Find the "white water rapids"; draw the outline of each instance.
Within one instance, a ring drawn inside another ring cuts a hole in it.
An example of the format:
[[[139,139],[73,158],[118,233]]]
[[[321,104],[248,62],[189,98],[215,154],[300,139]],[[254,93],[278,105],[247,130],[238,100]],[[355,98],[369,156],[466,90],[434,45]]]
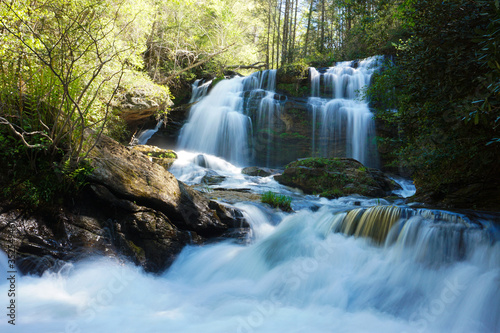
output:
[[[475,224],[449,213],[422,210],[403,217],[393,227],[385,245],[377,245],[365,238],[357,238],[336,232],[345,210],[389,203],[385,200],[350,197],[331,200],[302,195],[296,191],[282,187],[269,177],[264,178],[241,175],[239,169],[220,159],[205,155],[203,165],[229,177],[225,184],[230,187],[253,187],[257,190],[259,186],[292,195],[295,213],[282,213],[259,204],[247,203],[237,204],[253,227],[247,244],[243,245],[230,240],[203,246],[187,246],[167,272],[157,275],[146,273],[132,264],[99,257],[64,266],[58,272],[47,272],[42,276],[18,276],[18,320],[14,328],[4,318],[0,323],[0,332],[205,332],[209,333],[288,332],[383,332],[387,333],[448,332],[500,332],[500,244],[496,239],[494,228],[486,222]],[[190,153],[179,153],[176,174],[196,184],[199,174],[210,170],[200,165],[200,158]],[[7,282],[2,274],[0,304],[7,304]],[[0,256],[0,272],[4,275],[6,258],[3,252]]]

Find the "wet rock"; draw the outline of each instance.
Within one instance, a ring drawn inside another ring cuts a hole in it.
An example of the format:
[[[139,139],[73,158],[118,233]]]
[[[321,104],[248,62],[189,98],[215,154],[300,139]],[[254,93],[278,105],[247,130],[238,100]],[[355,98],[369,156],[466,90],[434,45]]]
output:
[[[172,174],[159,165],[150,161],[148,157],[143,154],[125,147],[106,136],[101,136],[90,154],[91,162],[94,171],[89,177],[91,181],[105,186],[116,196],[159,211],[168,216],[172,223],[181,229],[194,231],[204,236],[210,236],[220,234],[227,228],[208,207],[208,202],[197,192],[176,179]]]
[[[24,273],[40,274],[47,269],[56,267],[61,262],[79,260],[94,255],[104,255],[109,257],[124,258],[142,266],[147,271],[157,272],[166,268],[187,243],[201,243],[204,239],[193,232],[176,228],[166,215],[158,211],[118,198],[102,185],[91,185],[82,193],[71,207],[54,207],[49,210],[29,213],[14,209],[0,213],[0,245],[1,249],[15,248],[18,267]]]
[[[157,272],[166,268],[186,244],[206,242],[210,238],[218,238],[235,228],[244,229],[248,227],[239,211],[233,207],[227,207],[211,202],[193,189],[179,181],[161,166],[151,161],[149,157],[138,151],[130,149],[105,136],[101,136],[90,156],[90,163],[94,169],[88,180],[89,184],[79,195],[64,203],[28,212],[0,205],[0,248],[6,251],[13,249],[17,254],[17,263],[22,272],[39,273],[62,262],[76,260],[97,254],[120,258],[126,258],[152,272]],[[94,134],[87,131],[88,143]]]
[[[280,170],[254,166],[252,167],[247,167],[243,168],[241,172],[244,174],[252,176],[268,177],[269,176],[280,173]]]
[[[228,189],[218,188],[202,194],[208,199],[211,200],[215,200],[222,201],[226,203],[233,204],[240,202],[260,202],[261,195],[253,193],[249,191],[240,191]]]
[[[201,182],[202,184],[211,185],[216,185],[222,183],[225,179],[226,181],[226,177],[218,174],[218,173],[212,170],[210,170],[202,177]]]
[[[397,184],[386,176],[379,170],[365,167],[359,162],[353,159],[345,158],[308,158],[295,161],[287,165],[282,175],[273,177],[283,185],[299,188],[308,194],[317,194],[329,198],[335,198],[352,194],[358,194],[371,197],[383,197],[390,194],[395,188]]]

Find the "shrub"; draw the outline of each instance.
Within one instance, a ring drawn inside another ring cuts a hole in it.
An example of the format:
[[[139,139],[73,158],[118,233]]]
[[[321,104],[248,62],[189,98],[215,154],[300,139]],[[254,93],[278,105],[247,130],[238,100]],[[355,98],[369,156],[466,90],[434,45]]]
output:
[[[292,198],[288,196],[274,193],[270,191],[264,193],[261,197],[261,201],[262,203],[266,203],[275,208],[279,208],[284,211],[292,211],[291,204]]]

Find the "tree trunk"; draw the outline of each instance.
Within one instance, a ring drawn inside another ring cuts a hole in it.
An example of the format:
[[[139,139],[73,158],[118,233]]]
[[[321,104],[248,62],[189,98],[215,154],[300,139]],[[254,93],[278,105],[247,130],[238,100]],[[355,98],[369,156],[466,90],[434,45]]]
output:
[[[288,32],[289,24],[289,6],[290,0],[286,0],[285,5],[285,10],[283,26],[283,31],[282,52],[282,62],[281,60],[282,65],[287,62],[288,43],[289,31]]]
[[[268,13],[267,38],[266,60],[266,69],[269,69],[270,59],[270,38],[271,20],[271,0],[268,0],[269,5],[268,9]]]
[[[280,56],[280,51],[279,53],[281,40],[280,35],[281,20],[281,16],[282,4],[283,0],[280,0],[280,3],[278,13],[278,25],[277,30],[278,34],[277,39],[277,45],[276,64],[276,68],[279,68],[280,60],[279,62]]]
[[[291,60],[293,63],[295,55],[296,33],[297,22],[298,8],[299,1],[297,0],[296,0],[295,5],[295,14],[293,26],[293,35],[291,47],[292,52],[291,56]]]
[[[272,40],[271,61],[271,68],[275,68],[274,63],[275,59],[275,55],[276,39],[276,10],[277,4],[278,3],[274,2],[275,5],[273,7],[274,12],[272,16],[273,17],[273,21]],[[274,0],[269,0],[271,5],[271,2],[274,1]]]
[[[303,52],[304,56],[307,56],[308,50],[308,46],[309,34],[310,30],[312,13],[314,0],[311,0],[310,3],[309,11],[308,16],[308,20],[306,34],[305,39],[304,48]]]
[[[320,48],[320,53],[323,53],[324,51],[324,46],[325,28],[325,0],[321,0],[321,25]]]

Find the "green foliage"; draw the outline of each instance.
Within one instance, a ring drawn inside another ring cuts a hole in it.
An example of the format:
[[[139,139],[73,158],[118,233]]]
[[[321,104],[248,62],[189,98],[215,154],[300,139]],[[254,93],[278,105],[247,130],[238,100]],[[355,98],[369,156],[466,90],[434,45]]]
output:
[[[50,0],[42,2],[2,1],[0,5],[0,23],[2,48],[0,48],[0,128],[2,199],[18,203],[32,208],[60,200],[84,186],[86,175],[91,172],[85,159],[92,145],[85,142],[84,133],[89,129],[96,131],[96,138],[103,130],[107,133],[116,133],[115,137],[123,134],[125,126],[117,114],[110,114],[109,106],[119,88],[126,68],[140,69],[148,27],[147,21],[149,1],[107,0]],[[109,119],[114,119],[112,126],[106,126]],[[123,82],[137,81],[138,74],[133,79]]]
[[[172,152],[166,152],[164,153],[149,153],[147,154],[148,156],[162,159],[165,158],[169,158],[173,159],[177,158],[176,154]]]
[[[54,157],[59,149],[64,149],[69,155],[72,162],[78,164],[89,152],[84,150],[83,135],[88,128],[102,133],[109,117],[109,105],[117,91],[126,67],[140,68],[142,64],[141,56],[142,50],[134,47],[137,40],[144,40],[138,32],[146,33],[143,28],[133,25],[135,19],[144,15],[146,11],[129,1],[100,1],[50,0],[41,3],[37,2],[22,5],[17,2],[2,2],[0,6],[0,25],[4,33],[0,37],[9,50],[1,49],[2,62],[0,68],[0,101],[3,109],[0,123],[7,126],[11,131],[27,148],[34,149],[43,143],[34,143],[40,135],[45,138],[44,146]]]
[[[296,83],[298,80],[307,79],[309,66],[303,61],[299,61],[301,62],[296,62],[288,64],[285,64],[277,70],[277,81],[284,83]]]
[[[292,211],[291,204],[292,198],[288,196],[274,193],[270,191],[263,193],[261,197],[261,202],[269,204],[272,207],[278,208],[284,211]]]
[[[306,85],[301,85],[297,83],[278,83],[277,86],[278,91],[281,91],[280,90],[285,92],[289,95],[295,97],[303,97],[307,96],[310,92],[310,88]]]
[[[498,9],[493,7],[492,3],[484,1],[475,2],[466,0],[446,1],[429,0],[425,1],[406,1],[401,8],[407,27],[411,32],[411,37],[401,41],[397,46],[398,54],[395,64],[387,64],[385,71],[373,76],[373,83],[367,92],[373,104],[377,109],[377,118],[388,126],[394,126],[396,134],[383,140],[386,150],[394,150],[394,159],[413,170],[416,183],[420,188],[444,195],[455,188],[476,182],[497,182],[499,177],[498,172],[492,172],[500,162],[498,147],[494,144],[486,145],[499,136],[496,120],[500,115],[498,104],[498,68],[496,62],[498,58],[496,47],[498,39]]]
[[[93,170],[85,160],[78,165],[74,165],[68,158],[64,159],[61,150],[56,156],[57,161],[42,148],[36,149],[31,149],[20,143],[9,134],[4,131],[0,131],[0,168],[3,172],[0,176],[0,185],[2,189],[0,196],[0,200],[20,205],[29,210],[33,210],[48,204],[58,203],[66,197],[71,197],[86,185],[87,177]]]
[[[197,63],[230,45],[235,45],[212,59],[206,66],[221,67],[225,65],[233,65],[235,61],[248,64],[256,62],[257,47],[252,41],[252,33],[246,29],[255,25],[255,18],[250,14],[255,6],[253,2],[237,0],[183,1],[176,1],[160,0],[155,2],[154,8],[153,29],[147,44],[148,48],[145,54],[146,58],[146,66],[152,77],[157,80],[166,75]],[[192,74],[188,73],[184,80],[193,80]]]
[[[339,188],[332,188],[334,189],[330,189],[319,194],[321,197],[330,198],[337,198],[347,195]]]

